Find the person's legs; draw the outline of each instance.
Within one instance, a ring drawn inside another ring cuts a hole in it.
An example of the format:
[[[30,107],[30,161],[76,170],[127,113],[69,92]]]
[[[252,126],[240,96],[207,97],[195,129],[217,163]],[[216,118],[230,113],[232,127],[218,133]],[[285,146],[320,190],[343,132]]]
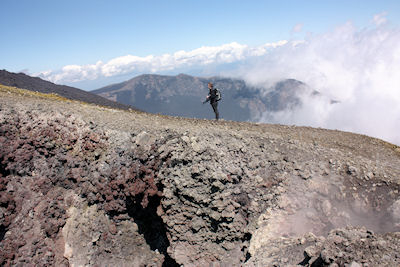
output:
[[[216,120],[220,119],[219,118],[218,106],[218,102],[215,102],[211,103],[211,104],[216,117]]]

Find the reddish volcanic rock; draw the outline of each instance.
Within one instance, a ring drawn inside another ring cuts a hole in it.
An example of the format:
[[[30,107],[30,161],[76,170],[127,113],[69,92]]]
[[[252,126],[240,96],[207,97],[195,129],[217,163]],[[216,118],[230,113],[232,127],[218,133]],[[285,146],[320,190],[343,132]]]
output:
[[[50,266],[56,263],[65,264],[60,231],[66,223],[68,204],[65,195],[71,190],[87,198],[89,204],[97,204],[111,216],[127,213],[127,197],[147,207],[149,197],[160,194],[154,180],[158,167],[155,161],[143,162],[126,155],[121,155],[111,151],[112,162],[109,169],[102,169],[98,166],[103,163],[97,159],[107,152],[107,138],[104,133],[91,130],[85,123],[75,118],[57,113],[45,116],[40,113],[3,110],[0,122],[0,205],[1,209],[0,226],[1,233],[0,254],[0,265],[30,263],[34,263],[41,266]],[[114,235],[118,232],[115,224],[111,224],[110,233]],[[25,229],[22,233],[19,229]]]

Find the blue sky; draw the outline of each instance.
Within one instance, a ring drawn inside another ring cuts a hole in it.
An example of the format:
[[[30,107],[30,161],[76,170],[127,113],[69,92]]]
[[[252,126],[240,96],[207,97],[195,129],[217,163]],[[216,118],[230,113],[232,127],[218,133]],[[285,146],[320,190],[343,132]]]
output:
[[[15,72],[23,70],[32,74],[48,70],[57,70],[66,65],[78,65],[93,64],[100,60],[106,62],[114,58],[127,55],[140,56],[170,54],[180,50],[189,51],[205,46],[218,46],[234,42],[251,46],[277,41],[303,38],[308,33],[315,34],[330,30],[336,25],[349,21],[361,27],[367,27],[375,14],[387,11],[387,18],[394,23],[398,23],[400,18],[400,1],[370,1],[366,0],[352,1],[309,0],[257,1],[218,0],[210,1],[180,0],[118,1],[90,0],[81,1],[25,0],[0,0],[1,45],[0,54],[0,67]],[[302,24],[301,32],[293,32],[293,27]]]

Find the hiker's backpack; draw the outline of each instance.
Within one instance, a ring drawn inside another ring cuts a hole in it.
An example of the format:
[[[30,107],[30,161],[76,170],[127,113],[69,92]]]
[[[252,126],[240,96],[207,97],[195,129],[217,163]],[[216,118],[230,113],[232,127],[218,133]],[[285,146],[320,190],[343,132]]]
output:
[[[215,89],[216,93],[215,91],[216,97],[216,101],[220,101],[222,97],[221,98],[221,93],[216,87]]]

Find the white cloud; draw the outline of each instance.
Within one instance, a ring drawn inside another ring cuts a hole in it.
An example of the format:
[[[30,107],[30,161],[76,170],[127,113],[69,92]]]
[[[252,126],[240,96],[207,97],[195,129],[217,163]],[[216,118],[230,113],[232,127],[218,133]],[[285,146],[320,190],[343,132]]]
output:
[[[69,65],[65,66],[59,71],[43,71],[34,75],[50,81],[58,83],[59,82],[76,82],[84,80],[92,80],[98,78],[98,75],[102,68],[104,62],[98,61],[96,64],[79,66],[81,65]]]
[[[303,28],[303,24],[301,23],[296,24],[293,28],[292,31],[294,33],[296,33],[301,32]]]
[[[387,22],[387,17],[386,19],[387,12],[384,12],[374,15],[373,20],[374,23],[379,26],[380,25],[381,25]]]
[[[264,55],[270,49],[280,46],[285,45],[287,41],[281,41],[276,43],[269,43],[256,47],[250,47],[246,45],[242,45],[235,42],[214,47],[206,46],[190,51],[178,51],[172,54],[166,54],[159,56],[150,55],[145,57],[141,57],[132,55],[128,55],[115,58],[105,63],[99,60],[96,64],[82,65],[68,65],[57,71],[43,71],[35,75],[56,83],[67,83],[76,82],[84,80],[92,80],[103,77],[108,77],[136,72],[137,73],[159,72],[181,68],[196,66],[201,66],[213,64],[224,64],[233,62],[243,60],[249,57]]]
[[[357,29],[352,23],[347,23],[328,33],[310,36],[303,44],[282,46],[263,56],[250,61],[244,71],[235,74],[240,75],[252,84],[270,85],[272,81],[290,78],[301,80],[322,93],[327,98],[304,98],[305,105],[300,109],[292,112],[268,113],[264,114],[263,122],[268,122],[311,126],[343,130],[365,134],[383,139],[400,145],[400,27],[394,28],[384,23],[379,23],[381,15],[375,18],[378,22],[375,27],[366,29]],[[340,104],[330,105],[329,99],[339,100]]]
[[[155,56],[140,57],[136,56],[128,55],[113,59],[106,63],[102,65],[100,69],[101,73],[98,73],[98,75],[102,75],[106,77],[122,74],[130,72],[137,70],[145,69],[149,69]]]

